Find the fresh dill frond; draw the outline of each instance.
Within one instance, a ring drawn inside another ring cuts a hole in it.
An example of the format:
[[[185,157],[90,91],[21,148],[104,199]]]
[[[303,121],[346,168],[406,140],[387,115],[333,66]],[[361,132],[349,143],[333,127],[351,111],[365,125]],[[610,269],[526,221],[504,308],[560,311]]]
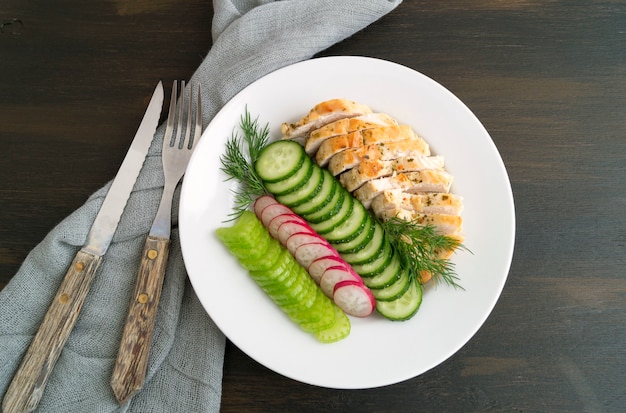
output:
[[[424,225],[416,221],[409,221],[394,217],[388,220],[380,222],[384,230],[399,256],[404,268],[408,269],[411,277],[420,282],[424,273],[430,273],[433,279],[440,280],[453,287],[463,289],[458,283],[459,279],[454,268],[454,263],[449,260],[439,257],[442,252],[449,252],[461,249],[467,249],[457,239],[437,233],[434,226],[428,224]]]
[[[258,123],[258,118],[252,119],[249,112],[246,107],[245,113],[241,116],[240,126],[244,134],[244,139],[247,145],[250,158],[254,163],[259,155],[261,150],[267,145],[269,136],[269,124],[266,124],[261,130]]]
[[[252,119],[246,106],[245,112],[241,117],[239,126],[243,135],[235,131],[227,141],[225,152],[220,158],[222,166],[221,170],[228,175],[228,180],[235,179],[240,183],[240,187],[233,191],[235,198],[233,212],[229,215],[232,220],[237,219],[254,201],[260,195],[267,193],[262,180],[256,172],[254,165],[262,148],[267,144],[269,135],[269,125],[260,128],[258,124],[258,118]]]

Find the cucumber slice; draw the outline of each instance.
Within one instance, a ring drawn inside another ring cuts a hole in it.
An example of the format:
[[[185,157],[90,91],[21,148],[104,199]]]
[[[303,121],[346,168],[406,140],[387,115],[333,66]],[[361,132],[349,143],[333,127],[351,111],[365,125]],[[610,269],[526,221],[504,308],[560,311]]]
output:
[[[389,286],[396,282],[400,278],[402,269],[401,262],[397,254],[394,252],[392,255],[391,261],[389,263],[381,272],[375,275],[367,277],[361,277],[366,285],[367,286],[372,289],[381,289]]]
[[[283,195],[277,195],[276,200],[281,203],[293,209],[293,208],[309,202],[322,189],[323,175],[321,168],[312,168],[312,172],[311,175],[305,183],[300,187],[297,190],[291,191]]]
[[[238,253],[233,255],[238,256],[239,261],[244,267],[250,271],[264,271],[269,269],[276,264],[280,257],[282,248],[279,242],[271,238],[268,242],[268,248],[264,250],[263,255],[259,256],[259,253],[254,253],[249,256],[248,257],[245,252]],[[248,251],[256,250],[256,244],[250,244],[255,246],[254,248],[248,248]]]
[[[400,273],[400,277],[394,282],[390,285],[380,289],[370,287],[370,290],[378,302],[379,301],[392,301],[396,299],[406,292],[409,287],[410,283],[410,278],[408,274],[408,270],[404,269]]]
[[[310,214],[322,208],[330,202],[334,195],[338,185],[338,183],[326,169],[320,169],[322,173],[322,181],[320,189],[315,196],[305,203],[292,207],[292,209],[296,214],[303,215]]]
[[[344,195],[344,199],[341,207],[336,214],[321,222],[315,223],[310,223],[311,227],[319,234],[323,236],[339,226],[347,220],[351,216],[354,206],[357,201],[353,198],[351,194],[342,189],[341,191]]]
[[[260,235],[252,234],[245,240],[227,240],[223,241],[228,247],[231,252],[242,262],[250,263],[255,270],[262,269],[263,267],[268,268],[272,265],[271,261],[267,263],[267,259],[277,258],[280,248],[280,246],[275,243],[272,237],[268,237],[265,228],[259,224],[261,230]],[[250,249],[250,245],[254,245],[254,248]],[[252,228],[252,224],[248,227]]]
[[[407,291],[399,297],[391,301],[377,301],[376,308],[379,313],[385,318],[396,321],[402,321],[407,320],[414,316],[420,307],[422,299],[422,286],[414,280],[411,280]]]
[[[266,183],[277,182],[289,178],[302,168],[307,159],[310,159],[301,145],[294,141],[290,141],[285,140],[271,143],[262,149],[254,166],[256,171],[261,179]]]
[[[374,225],[374,234],[370,241],[366,244],[364,244],[362,248],[356,252],[347,254],[343,252],[342,257],[344,260],[352,265],[361,265],[369,263],[378,258],[384,251],[383,245],[386,241],[385,235],[382,226],[375,222]]]
[[[360,201],[353,199],[353,208],[351,214],[344,222],[325,234],[324,238],[331,242],[346,242],[356,238],[366,226],[367,221],[372,219],[367,211]]]
[[[318,340],[324,343],[332,343],[341,340],[349,335],[351,326],[348,318],[344,312],[340,308],[333,304],[334,313],[335,317],[335,323],[330,327],[317,332],[316,336]]]
[[[330,327],[335,323],[334,309],[331,301],[324,294],[319,288],[315,290],[314,300],[311,306],[303,310],[295,306],[286,308],[286,312],[290,318],[298,323],[302,330],[310,333],[314,333]]]
[[[357,237],[350,241],[344,242],[331,242],[332,246],[340,253],[350,254],[356,252],[360,250],[371,240],[374,235],[375,231],[374,220],[370,219],[366,221],[365,225]]]
[[[232,227],[217,229],[217,236],[247,270],[253,279],[269,296],[276,305],[295,323],[304,331],[314,334],[325,342],[333,342],[345,337],[350,333],[350,321],[344,314],[342,319],[336,312],[338,308],[323,292],[303,267],[299,265],[289,251],[272,238],[261,222],[252,211],[245,211]],[[229,242],[235,246],[235,250],[230,250]],[[261,248],[265,249],[263,254],[259,252]]]
[[[290,288],[284,290],[280,287],[269,293],[271,298],[281,307],[285,307],[297,305],[307,308],[302,302],[302,299],[307,296],[308,291],[307,284],[298,276],[292,273],[291,276],[298,279]]]
[[[230,249],[233,247],[241,249],[245,249],[249,244],[251,239],[258,239],[265,236],[266,230],[254,215],[245,213],[239,218],[232,227],[217,228],[216,233],[217,237]]]
[[[306,185],[312,174],[315,166],[311,159],[307,156],[302,165],[294,174],[285,179],[274,182],[268,182],[264,181],[264,185],[269,192],[276,196],[288,194],[298,190]]]
[[[372,277],[381,273],[382,273],[392,260],[393,256],[395,255],[394,251],[389,242],[385,242],[382,249],[377,257],[373,260],[364,264],[356,264],[352,265],[354,270],[362,277]]]
[[[289,277],[289,273],[293,266],[294,261],[288,251],[284,249],[276,240],[276,244],[278,244],[277,253],[271,253],[277,258],[271,258],[266,261],[275,261],[270,267],[264,265],[262,269],[256,270],[249,270],[249,273],[256,282],[263,287],[271,287],[277,284],[280,285],[284,285]]]
[[[311,224],[323,222],[336,214],[341,208],[346,197],[347,193],[339,183],[335,182],[335,188],[334,193],[329,202],[328,202],[320,208],[311,213],[306,214],[302,214],[302,217]]]

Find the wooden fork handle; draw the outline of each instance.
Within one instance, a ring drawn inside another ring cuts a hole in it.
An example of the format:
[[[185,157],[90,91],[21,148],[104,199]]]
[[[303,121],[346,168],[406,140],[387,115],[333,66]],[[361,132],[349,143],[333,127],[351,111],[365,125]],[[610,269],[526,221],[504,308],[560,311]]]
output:
[[[102,260],[101,256],[80,250],[75,257],[62,282],[37,332],[24,356],[3,399],[2,410],[6,413],[31,412],[36,408],[42,396],[49,377],[56,362],[73,328],[93,280],[95,274]]]
[[[144,248],[140,266],[133,294],[131,298],[130,306],[110,384],[118,402],[122,404],[142,387],[145,378],[155,322],[169,251],[170,240],[152,236],[148,236]]]

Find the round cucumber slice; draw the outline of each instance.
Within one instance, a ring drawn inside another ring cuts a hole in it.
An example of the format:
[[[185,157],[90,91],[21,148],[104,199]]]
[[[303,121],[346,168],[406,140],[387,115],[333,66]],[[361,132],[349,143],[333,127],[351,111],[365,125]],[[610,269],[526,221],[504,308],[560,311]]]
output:
[[[395,321],[404,321],[413,317],[417,312],[421,304],[422,298],[422,285],[411,279],[409,287],[406,292],[394,300],[390,301],[377,301],[376,308],[379,313],[386,318]]]
[[[360,201],[353,198],[353,207],[350,215],[344,222],[325,234],[324,237],[330,242],[347,242],[358,237],[362,230],[364,230],[368,221],[372,219],[367,211]]]
[[[309,214],[304,214],[302,215],[310,224],[316,223],[320,223],[328,219],[337,213],[341,208],[346,197],[346,193],[337,182],[335,186],[336,189],[331,200],[319,209]]]
[[[370,241],[359,250],[350,254],[343,253],[342,258],[349,263],[353,265],[361,265],[369,263],[378,258],[384,251],[383,247],[386,240],[383,227],[376,223],[374,225],[374,234]]]
[[[302,216],[313,213],[321,209],[331,201],[339,184],[336,181],[328,171],[324,169],[320,169],[322,173],[322,182],[319,190],[315,195],[315,196],[305,203],[296,206],[292,206],[292,210],[296,213]]]
[[[395,254],[395,253],[389,242],[385,242],[382,248],[379,253],[374,260],[368,262],[363,264],[356,264],[352,265],[355,271],[362,277],[372,277],[381,273],[382,273],[392,260]]]
[[[285,195],[297,191],[304,186],[305,186],[313,173],[314,169],[314,165],[311,159],[307,157],[299,169],[295,173],[284,179],[273,182],[265,182],[264,180],[265,187],[269,192],[276,196]]]
[[[407,291],[410,285],[410,278],[407,270],[403,269],[400,273],[400,277],[394,282],[392,284],[380,289],[370,287],[370,290],[378,302],[379,301],[392,301],[398,298]]]
[[[323,179],[323,174],[321,168],[312,168],[311,175],[297,190],[290,191],[283,195],[277,195],[276,200],[281,203],[293,209],[293,208],[309,202],[313,198],[315,197],[322,187]]]
[[[375,229],[374,221],[375,220],[371,219],[366,222],[364,227],[361,231],[357,237],[352,240],[344,242],[332,242],[332,246],[339,252],[343,254],[350,254],[359,251],[367,245],[374,235]]]
[[[263,181],[267,183],[277,182],[289,178],[301,169],[306,159],[310,159],[301,145],[294,141],[284,140],[271,143],[262,149],[254,166],[256,171]]]
[[[350,332],[351,326],[350,321],[344,312],[340,308],[333,304],[335,319],[335,323],[330,327],[317,332],[316,336],[318,340],[324,343],[332,343],[340,340],[348,336]]]
[[[335,214],[320,222],[310,222],[311,227],[319,234],[322,235],[331,231],[347,220],[350,216],[354,207],[355,199],[346,190],[342,190],[344,201],[343,199],[341,207]]]

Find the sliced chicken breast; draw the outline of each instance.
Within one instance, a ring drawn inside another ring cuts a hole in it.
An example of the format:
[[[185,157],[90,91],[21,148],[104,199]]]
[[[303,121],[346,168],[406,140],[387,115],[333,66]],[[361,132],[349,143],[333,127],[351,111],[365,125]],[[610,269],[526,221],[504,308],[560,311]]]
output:
[[[440,250],[437,254],[437,258],[444,260],[450,259],[455,252],[456,248],[448,250]],[[431,280],[433,275],[430,271],[422,270],[420,273],[420,283],[425,284]],[[448,238],[452,238],[456,240],[460,245],[464,240],[464,236],[461,234],[453,234],[451,235],[447,235]]]
[[[353,148],[357,148],[372,144],[390,142],[409,139],[419,139],[416,133],[407,125],[391,125],[358,131],[333,137],[325,140],[320,146],[316,154],[315,158],[318,165],[325,167],[332,156],[345,150]]]
[[[374,198],[371,205],[371,208],[377,216],[384,211],[390,209],[399,208],[413,212],[429,214],[432,213],[454,215],[461,215],[463,207],[462,197],[448,193],[421,193],[413,194],[405,192],[399,188],[392,190],[386,190]]]
[[[463,221],[461,216],[456,215],[438,214],[426,214],[414,212],[400,208],[386,209],[378,216],[381,220],[385,221],[395,217],[408,221],[415,221],[420,224],[425,225],[431,225],[435,227],[436,232],[442,235],[454,235],[459,233],[462,229],[462,225]]]
[[[379,160],[386,161],[401,158],[409,157],[430,156],[430,151],[429,146],[423,139],[419,138],[413,139],[407,139],[384,143],[370,144],[357,148],[347,149],[336,154],[331,157],[327,167],[333,175],[337,175],[355,167],[360,163],[367,160]]]
[[[386,190],[398,189],[409,193],[432,192],[448,193],[453,180],[453,176],[441,169],[432,169],[405,173],[400,173],[387,177],[370,180],[353,192],[356,198],[360,200],[369,209],[374,198]]]
[[[332,137],[342,135],[361,130],[369,129],[382,126],[397,125],[397,121],[387,114],[381,113],[372,113],[354,117],[341,119],[325,125],[318,129],[312,131],[306,140],[305,145],[306,152],[311,156],[315,155],[323,141]]]
[[[444,259],[448,259],[452,257],[456,248],[455,249],[447,250],[443,250],[439,251],[438,256],[439,258]],[[446,235],[450,238],[452,238],[457,241],[459,245],[463,243],[464,241],[464,235],[459,231],[458,233]]]
[[[411,172],[432,169],[442,169],[444,165],[444,160],[442,156],[419,156],[415,157],[411,156],[387,161],[379,160],[365,160],[353,168],[341,174],[339,177],[341,183],[347,190],[351,192],[357,189],[370,180],[393,175],[394,173]]]
[[[294,123],[282,123],[281,130],[284,139],[298,139],[303,141],[310,131],[317,129],[327,124],[340,119],[372,113],[372,110],[366,105],[344,99],[333,99],[319,103],[310,110],[306,116]]]

